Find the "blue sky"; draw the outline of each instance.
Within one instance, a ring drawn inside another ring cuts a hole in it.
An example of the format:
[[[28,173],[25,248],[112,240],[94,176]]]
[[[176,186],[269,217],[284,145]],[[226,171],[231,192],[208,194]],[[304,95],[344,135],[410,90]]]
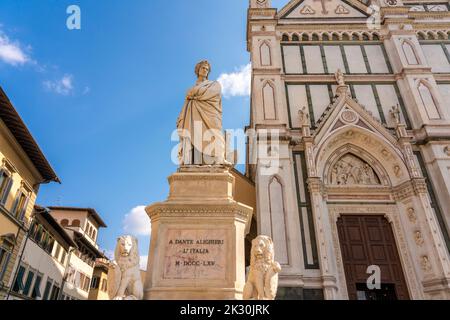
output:
[[[170,156],[174,143],[170,138],[187,89],[195,82],[194,66],[199,60],[208,59],[212,65],[211,79],[223,78],[228,84],[224,101],[224,128],[242,128],[248,124],[249,106],[246,84],[248,73],[243,67],[249,63],[249,55],[246,50],[246,19],[248,0],[177,0],[173,1],[151,0],[51,0],[31,1],[2,0],[0,4],[0,83],[38,142],[62,181],[61,185],[55,183],[42,186],[38,198],[38,203],[45,206],[56,205],[90,207],[96,208],[109,227],[100,231],[99,244],[104,250],[113,250],[117,236],[126,233],[139,235],[141,255],[147,256],[149,237],[144,235],[146,227],[142,206],[166,199],[168,191],[167,177],[176,170]],[[66,26],[66,8],[73,3],[81,8],[81,30],[68,30]],[[288,1],[273,1],[275,7]]]

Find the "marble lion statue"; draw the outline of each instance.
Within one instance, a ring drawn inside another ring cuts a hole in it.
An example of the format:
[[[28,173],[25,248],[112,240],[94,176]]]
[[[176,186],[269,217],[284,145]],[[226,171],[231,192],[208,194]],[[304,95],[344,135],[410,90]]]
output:
[[[131,236],[122,236],[117,239],[117,243],[114,256],[115,259],[110,266],[108,274],[108,294],[112,300],[143,300],[143,287],[140,272],[139,262],[140,258],[138,252],[138,242],[136,238]]]
[[[248,274],[248,278],[244,288],[243,297],[244,300],[273,300],[275,299],[278,287],[278,274],[281,270],[280,264],[274,260],[274,249],[272,239],[267,236],[260,235],[252,241],[249,273]]]

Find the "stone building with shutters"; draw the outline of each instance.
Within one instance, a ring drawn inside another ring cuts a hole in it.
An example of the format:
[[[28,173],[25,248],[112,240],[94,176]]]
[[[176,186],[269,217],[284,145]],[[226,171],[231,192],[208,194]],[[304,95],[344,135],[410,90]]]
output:
[[[68,300],[74,298],[62,292],[71,254],[77,248],[76,244],[64,229],[50,214],[48,209],[39,206],[35,206],[33,216],[33,221],[24,242],[24,249],[20,259],[17,259],[16,274],[8,299],[15,300]]]
[[[108,293],[108,274],[111,263],[108,259],[101,258],[96,259],[93,274],[89,292],[88,300],[110,300]]]
[[[106,259],[97,242],[100,228],[106,228],[107,226],[95,209],[91,208],[49,206],[50,215],[60,224],[73,240],[76,243],[77,247],[70,256],[68,262],[67,278],[62,289],[63,295],[79,300],[88,300],[92,284],[92,279],[98,275],[94,273],[97,265],[98,259]]]
[[[371,1],[343,0],[291,0],[281,9],[272,8],[271,0],[251,0],[248,15],[247,48],[251,55],[252,68],[251,103],[246,174],[256,185],[256,232],[273,237],[277,260],[281,265],[278,299],[450,299],[450,41],[450,20],[449,3],[440,1],[382,0]],[[368,290],[367,281],[371,275],[379,275],[381,283],[378,290]]]
[[[59,182],[58,178],[25,124],[2,88],[0,86],[0,300],[9,297],[12,289],[12,285],[18,271],[16,266],[23,253],[26,233],[31,225],[33,209],[40,185],[54,181]]]

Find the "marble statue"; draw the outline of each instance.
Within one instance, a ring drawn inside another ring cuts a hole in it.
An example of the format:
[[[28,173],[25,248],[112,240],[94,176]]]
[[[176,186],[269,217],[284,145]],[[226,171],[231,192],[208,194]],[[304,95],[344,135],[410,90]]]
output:
[[[139,261],[140,257],[138,251],[138,243],[136,238],[132,236],[122,236],[117,239],[117,243],[114,256],[114,260],[108,271],[108,293],[111,300],[143,300],[143,286],[140,273]]]
[[[180,165],[211,165],[224,163],[225,145],[222,129],[222,109],[221,86],[219,82],[208,80],[208,76],[211,71],[211,66],[208,61],[201,61],[196,65],[195,70],[197,77],[197,83],[188,91],[184,105],[177,121],[177,127],[180,138],[179,157]]]
[[[339,86],[345,86],[345,82],[344,75],[341,70],[342,69],[338,69],[335,74],[335,77],[337,82]]]
[[[309,125],[309,116],[307,108],[304,106],[301,110],[300,109],[298,113],[299,115],[300,125],[302,126]]]
[[[390,111],[391,116],[395,122],[396,125],[400,124],[401,120],[401,114],[399,105],[395,105],[397,106],[393,106]]]
[[[249,273],[247,281],[244,288],[243,299],[246,300],[273,300],[275,299],[278,287],[278,274],[281,270],[280,264],[274,260],[274,249],[272,239],[269,237],[260,235],[252,241]]]

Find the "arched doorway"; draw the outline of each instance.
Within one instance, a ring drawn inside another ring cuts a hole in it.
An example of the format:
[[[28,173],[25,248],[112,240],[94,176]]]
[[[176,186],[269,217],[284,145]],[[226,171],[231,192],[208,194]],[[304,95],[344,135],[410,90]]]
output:
[[[336,253],[339,281],[339,286],[346,293],[342,296],[351,300],[408,300],[411,296],[411,281],[413,277],[409,265],[408,253],[399,248],[405,248],[404,236],[400,226],[400,211],[401,205],[397,204],[397,199],[393,192],[393,183],[398,184],[400,179],[406,180],[406,168],[402,167],[402,163],[394,157],[393,153],[388,154],[387,147],[378,146],[379,154],[369,149],[348,142],[330,152],[323,167],[323,180],[326,197],[327,209],[330,214],[330,221],[333,235],[334,249]],[[379,285],[374,289],[368,285],[368,280],[373,274],[374,269],[379,271],[380,280]],[[390,157],[389,161],[384,161],[383,157]]]
[[[350,300],[408,300],[409,296],[400,258],[391,225],[383,215],[342,215],[337,222],[337,226],[341,251],[345,273],[348,295]],[[370,288],[367,283],[368,278],[372,275],[370,267],[375,267],[375,270],[380,271],[380,284],[376,289]]]

